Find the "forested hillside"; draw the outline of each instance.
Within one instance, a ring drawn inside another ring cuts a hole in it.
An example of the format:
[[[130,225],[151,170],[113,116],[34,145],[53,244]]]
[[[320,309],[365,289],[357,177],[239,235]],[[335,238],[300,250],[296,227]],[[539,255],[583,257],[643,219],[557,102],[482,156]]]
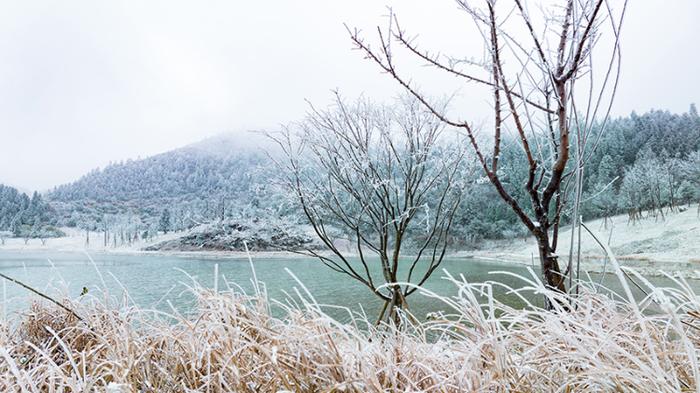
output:
[[[585,163],[581,214],[585,220],[627,213],[632,224],[648,216],[659,219],[670,210],[682,209],[681,204],[700,201],[700,117],[694,104],[687,113],[679,114],[656,110],[640,115],[633,113],[629,116],[611,120],[607,123],[595,150]],[[483,182],[475,182],[467,191],[456,224],[460,229],[454,232],[465,234],[469,239],[510,237],[525,234],[517,218],[500,199],[493,188]],[[506,184],[523,206],[528,206],[524,185],[527,180],[527,164],[522,158],[519,143],[510,139],[503,147],[500,160],[511,164],[500,168]],[[562,215],[565,222],[570,219],[571,211],[563,211]],[[570,184],[568,190],[571,197],[573,188]]]
[[[112,164],[102,169],[94,170],[75,182],[57,187],[49,193],[49,198],[60,214],[64,225],[100,230],[106,227],[126,227],[138,230],[176,230],[217,219],[248,215],[259,206],[259,198],[264,197],[269,168],[263,165],[267,158],[260,150],[240,148],[235,136],[226,135],[209,139],[189,146],[140,160],[131,160]]]
[[[665,210],[676,210],[683,204],[700,200],[700,118],[695,105],[691,105],[689,112],[681,114],[672,114],[666,111],[652,111],[640,116],[634,113],[630,117],[620,118],[609,123],[594,154],[588,162],[585,189],[584,218],[604,217],[616,214],[627,213],[632,222],[642,218],[646,211],[653,216],[663,215]]]
[[[0,227],[1,237],[8,233],[16,237],[53,237],[61,234],[54,226],[57,222],[57,216],[55,211],[44,200],[41,195],[35,192],[31,198],[25,193],[20,192],[14,188],[0,184]]]
[[[225,135],[144,159],[125,161],[94,170],[75,182],[57,187],[43,198],[38,194],[30,197],[9,187],[0,187],[0,230],[23,236],[55,224],[100,231],[126,231],[136,236],[149,232],[178,230],[223,219],[237,221],[278,219],[282,217],[292,225],[303,221],[294,201],[275,186],[279,171],[261,149],[252,148],[249,141],[241,141],[245,136]],[[627,213],[633,223],[650,215],[657,218],[688,203],[700,201],[700,117],[694,104],[687,113],[673,114],[666,111],[653,111],[640,115],[634,114],[609,121],[595,151],[586,162],[581,214],[588,219]],[[477,172],[466,170],[460,171],[468,177],[460,207],[455,218],[454,244],[470,245],[484,238],[507,238],[525,234],[515,216]],[[503,178],[516,197],[525,200],[526,164],[520,162],[519,143],[505,139],[501,155]],[[570,211],[563,211],[563,221],[570,219]]]

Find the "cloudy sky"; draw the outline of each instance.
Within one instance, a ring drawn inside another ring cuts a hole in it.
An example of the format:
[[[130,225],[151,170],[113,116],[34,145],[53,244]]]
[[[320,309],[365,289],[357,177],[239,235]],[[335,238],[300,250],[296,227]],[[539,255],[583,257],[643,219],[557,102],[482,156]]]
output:
[[[385,6],[390,4],[401,18],[404,27],[442,44],[439,48],[455,49],[468,48],[475,38],[463,35],[458,27],[467,22],[451,0],[360,0],[339,2],[326,0],[272,1],[27,1],[0,2],[0,181],[29,190],[43,190],[74,179],[93,168],[127,158],[143,157],[187,144],[221,132],[234,132],[275,127],[302,117],[307,108],[305,98],[318,105],[329,102],[331,89],[338,89],[346,96],[365,94],[385,100],[398,92],[396,85],[352,48],[343,22],[372,32],[372,27],[384,22]],[[619,115],[656,108],[685,112],[691,102],[700,101],[700,53],[698,49],[700,4],[699,0],[630,1],[623,37],[623,74],[613,113]],[[454,86],[433,84],[446,94]],[[431,79],[420,82],[431,86]]]

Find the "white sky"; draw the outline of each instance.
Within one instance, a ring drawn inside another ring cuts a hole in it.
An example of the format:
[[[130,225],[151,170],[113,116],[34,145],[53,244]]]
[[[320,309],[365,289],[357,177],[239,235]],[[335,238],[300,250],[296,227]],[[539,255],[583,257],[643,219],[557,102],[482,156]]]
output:
[[[301,118],[307,109],[304,98],[322,106],[331,100],[330,90],[337,88],[348,98],[363,93],[382,100],[392,96],[400,89],[352,47],[343,23],[362,28],[370,36],[386,11],[385,5],[392,5],[409,32],[420,33],[426,47],[449,50],[467,49],[466,55],[481,55],[469,51],[477,41],[459,28],[468,21],[451,0],[365,0],[345,1],[313,0],[283,1],[37,1],[29,0],[0,2],[0,181],[28,190],[42,190],[76,179],[91,169],[113,161],[155,154],[222,132],[269,128]],[[656,108],[685,112],[691,102],[700,102],[700,23],[700,0],[631,0],[623,32],[623,74],[613,113],[617,115]],[[450,81],[423,79],[421,85],[433,87],[431,92],[447,94],[459,88],[468,90],[470,86],[459,86]]]

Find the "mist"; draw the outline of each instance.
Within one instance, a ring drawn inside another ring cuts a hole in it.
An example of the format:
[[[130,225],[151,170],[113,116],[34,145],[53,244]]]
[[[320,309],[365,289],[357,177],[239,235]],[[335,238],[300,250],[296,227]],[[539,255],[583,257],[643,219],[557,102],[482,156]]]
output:
[[[332,88],[351,98],[364,93],[378,100],[391,98],[400,88],[353,49],[344,23],[372,34],[376,25],[386,23],[387,5],[392,7],[408,30],[417,33],[424,46],[456,53],[479,53],[480,38],[470,36],[458,27],[469,22],[452,1],[431,2],[428,13],[422,1],[403,1],[335,3],[319,1],[238,3],[218,1],[199,8],[196,3],[175,1],[145,2],[4,2],[0,7],[0,136],[0,181],[28,190],[44,190],[76,179],[91,169],[115,161],[143,157],[162,152],[224,132],[236,133],[245,140],[247,130],[272,129],[302,117],[308,109],[308,100],[318,106],[330,102]],[[699,56],[695,41],[700,30],[693,18],[700,14],[700,4],[693,0],[681,0],[668,3],[636,2],[630,4],[623,31],[623,73],[612,114],[619,115],[656,108],[680,112],[696,101],[700,78],[694,67]],[[428,73],[417,82],[432,94],[462,94],[477,120],[489,113],[480,109],[481,97],[469,99],[469,86],[456,84],[454,79],[441,79]]]

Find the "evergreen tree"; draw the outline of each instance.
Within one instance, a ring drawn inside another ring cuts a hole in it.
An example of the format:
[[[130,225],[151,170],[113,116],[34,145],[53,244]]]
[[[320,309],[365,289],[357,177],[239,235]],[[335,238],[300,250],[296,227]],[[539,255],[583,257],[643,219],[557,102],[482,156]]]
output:
[[[163,232],[163,233],[167,233],[170,230],[171,226],[171,217],[170,212],[168,208],[165,208],[162,212],[159,221],[159,230]]]

